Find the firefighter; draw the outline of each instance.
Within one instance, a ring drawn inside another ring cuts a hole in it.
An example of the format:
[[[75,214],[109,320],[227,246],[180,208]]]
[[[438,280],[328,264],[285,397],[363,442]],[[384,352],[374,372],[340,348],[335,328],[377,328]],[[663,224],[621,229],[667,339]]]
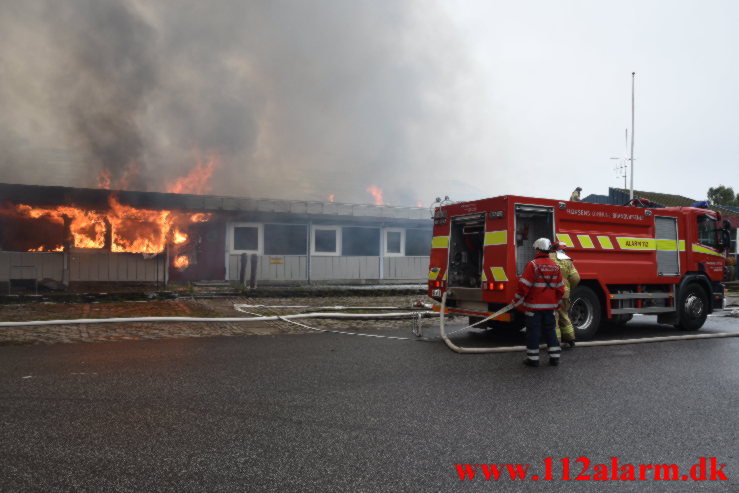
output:
[[[572,193],[570,199],[570,201],[581,201],[580,194],[580,193],[582,190],[582,188],[578,186]]]
[[[570,298],[570,294],[580,281],[580,276],[571,258],[567,255],[565,250],[566,246],[563,242],[558,241],[553,243],[550,257],[559,265],[565,289],[561,303],[555,314],[557,338],[567,347],[571,348],[575,346],[575,331],[569,316],[569,310],[571,305]]]
[[[564,293],[564,286],[559,266],[549,256],[551,241],[546,238],[539,238],[534,242],[535,258],[527,264],[522,276],[519,280],[518,288],[514,301],[521,302],[525,317],[527,341],[527,348],[525,364],[529,366],[539,366],[539,345],[542,330],[547,343],[549,358],[549,362],[553,367],[559,364],[561,349],[556,335],[554,314]]]

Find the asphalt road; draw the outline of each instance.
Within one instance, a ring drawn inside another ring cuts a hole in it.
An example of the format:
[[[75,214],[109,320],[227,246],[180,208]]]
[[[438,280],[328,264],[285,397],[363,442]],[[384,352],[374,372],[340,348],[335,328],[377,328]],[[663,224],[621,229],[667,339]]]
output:
[[[739,491],[739,338],[574,349],[564,353],[561,367],[526,368],[522,364],[523,354],[458,355],[441,343],[353,337],[335,334],[315,334],[0,347],[0,491],[515,491]],[[561,481],[562,458],[570,457],[573,479],[583,467],[574,460],[584,456],[590,461],[589,473],[616,457],[620,464],[677,464],[682,476],[702,457],[716,457],[728,481]],[[531,464],[527,480],[459,480],[456,464]],[[638,317],[623,330],[603,333],[602,338],[678,333]],[[712,317],[702,332],[739,332],[739,318]],[[476,331],[457,340],[460,344],[511,344]],[[543,476],[545,458],[553,457],[552,481],[533,481],[531,475]],[[407,335],[409,331],[387,331],[381,333]]]

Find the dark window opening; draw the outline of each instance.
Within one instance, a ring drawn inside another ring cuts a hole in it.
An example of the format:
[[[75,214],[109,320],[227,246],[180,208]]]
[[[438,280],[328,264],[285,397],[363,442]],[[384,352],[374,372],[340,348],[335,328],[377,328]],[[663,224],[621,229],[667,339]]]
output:
[[[432,239],[432,230],[412,229],[406,229],[406,235],[405,256],[429,256],[430,254]]]
[[[331,229],[316,229],[314,232],[314,249],[316,253],[336,253],[337,247],[337,230]]]
[[[342,230],[342,254],[345,256],[380,256],[380,230],[377,228],[351,227],[344,227]]]
[[[391,254],[401,254],[401,232],[393,231],[386,231],[386,253]]]
[[[239,250],[258,251],[258,227],[254,226],[248,227],[234,227],[233,250]]]
[[[264,224],[264,253],[267,255],[306,255],[307,251],[307,227],[302,225]]]

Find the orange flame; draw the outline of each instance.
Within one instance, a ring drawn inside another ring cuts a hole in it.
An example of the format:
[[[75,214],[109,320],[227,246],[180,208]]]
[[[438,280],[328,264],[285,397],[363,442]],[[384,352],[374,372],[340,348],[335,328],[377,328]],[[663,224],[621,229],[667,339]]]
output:
[[[368,192],[371,193],[374,199],[375,205],[385,205],[384,201],[383,200],[383,191],[378,187],[374,185],[370,185],[367,189]]]
[[[176,181],[167,186],[167,192],[174,193],[179,193],[202,194],[208,192],[210,189],[208,182],[215,168],[219,164],[218,157],[211,157],[204,163],[199,161],[193,169],[186,176],[178,178]]]
[[[190,216],[190,221],[194,223],[197,222],[206,222],[211,218],[212,214],[208,213],[195,213]]]
[[[416,206],[420,208],[423,207],[423,203],[421,201],[417,201],[417,202]]]
[[[65,215],[70,221],[70,231],[73,237],[73,242],[74,246],[82,248],[103,248],[105,240],[105,226],[104,219],[102,215],[93,211],[84,210],[74,207],[63,206],[55,208],[34,208],[24,204],[16,205],[16,210],[23,216],[34,218],[46,217],[56,223],[63,224]]]
[[[56,225],[68,224],[71,238],[61,240],[62,244],[69,241],[74,248],[106,248],[106,237],[110,239],[110,251],[136,253],[155,254],[163,252],[169,243],[174,246],[174,255],[189,241],[188,229],[191,224],[206,222],[213,216],[209,213],[187,213],[168,210],[154,210],[142,209],[121,204],[114,195],[110,195],[107,211],[102,211],[70,206],[48,207],[33,207],[29,205],[21,204],[4,209],[0,206],[0,213],[12,213],[28,219],[45,219]],[[177,180],[167,188],[174,193],[202,193],[208,190],[208,180],[218,163],[217,158],[212,158],[205,162],[198,162],[188,175]],[[130,180],[138,174],[138,167],[133,163],[128,165],[118,184],[125,187]],[[28,251],[64,251],[59,242],[46,240],[42,244]],[[105,169],[98,177],[100,187],[109,189],[111,185],[111,173]],[[190,262],[186,256],[178,255],[185,259],[178,262]]]
[[[152,210],[136,208],[122,204],[112,195],[109,200],[110,211],[105,213],[68,206],[61,206],[56,208],[42,207],[35,208],[24,204],[15,205],[15,212],[22,217],[33,219],[45,218],[56,224],[64,224],[65,218],[68,220],[72,246],[79,248],[103,248],[105,244],[106,231],[110,229],[111,243],[111,251],[154,254],[163,252],[169,240],[176,245],[182,245],[188,241],[189,235],[185,232],[189,225],[196,222],[204,222],[210,219],[211,214],[200,213],[198,214],[184,213],[168,210]],[[62,246],[57,245],[42,245],[29,251],[62,251]]]
[[[181,244],[187,242],[188,238],[188,235],[184,233],[177,229],[175,229],[174,232],[173,238],[173,242],[176,244]]]
[[[43,251],[52,252],[59,252],[63,251],[63,246],[59,245],[48,249],[42,245],[37,248],[33,248],[28,250],[30,252],[45,252]]]
[[[174,258],[173,263],[174,267],[178,269],[178,270],[182,270],[186,269],[189,265],[189,260],[187,256],[185,255],[181,255]]]
[[[328,197],[329,202],[334,202],[334,198],[335,196],[334,194],[330,194]]]
[[[98,177],[98,182],[97,187],[103,189],[109,189],[113,188],[125,190],[130,189],[140,174],[140,168],[134,163],[129,163],[125,168],[122,176],[114,184],[110,170],[105,169],[99,172]]]

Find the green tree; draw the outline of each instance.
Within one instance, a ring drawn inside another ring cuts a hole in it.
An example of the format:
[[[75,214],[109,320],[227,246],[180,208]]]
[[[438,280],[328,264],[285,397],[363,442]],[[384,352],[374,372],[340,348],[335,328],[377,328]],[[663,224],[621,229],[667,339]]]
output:
[[[720,205],[727,205],[731,206],[739,204],[739,194],[735,194],[732,187],[726,187],[722,184],[717,187],[710,187],[707,193],[707,197],[711,204]]]

